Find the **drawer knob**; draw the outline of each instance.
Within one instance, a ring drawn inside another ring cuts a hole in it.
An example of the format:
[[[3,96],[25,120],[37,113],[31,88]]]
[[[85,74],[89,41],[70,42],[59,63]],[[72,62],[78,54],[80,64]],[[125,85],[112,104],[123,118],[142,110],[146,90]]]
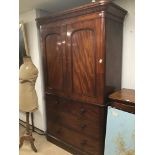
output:
[[[85,146],[87,144],[87,140],[83,140],[80,144],[81,146]]]
[[[87,111],[83,108],[80,109],[80,114],[83,114]]]
[[[86,127],[87,125],[86,124],[82,124],[80,125],[81,129],[87,128]]]
[[[47,95],[51,95],[53,93],[49,92],[46,91],[45,94]]]
[[[56,102],[55,100],[55,104],[59,104],[59,103],[58,99]]]

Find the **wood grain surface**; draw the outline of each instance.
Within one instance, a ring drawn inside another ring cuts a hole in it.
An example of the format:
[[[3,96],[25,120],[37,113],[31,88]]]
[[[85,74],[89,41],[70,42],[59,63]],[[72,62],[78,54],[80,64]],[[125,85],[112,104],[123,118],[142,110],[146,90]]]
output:
[[[118,6],[110,2],[100,1],[65,11],[61,13],[50,15],[52,16],[37,19],[37,23],[40,33],[41,41],[41,45],[43,53],[43,65],[45,90],[46,110],[47,139],[50,141],[74,154],[83,155],[104,155],[104,147],[106,127],[107,107],[106,106],[109,94],[117,90],[121,89],[122,46],[123,21],[127,12]]]

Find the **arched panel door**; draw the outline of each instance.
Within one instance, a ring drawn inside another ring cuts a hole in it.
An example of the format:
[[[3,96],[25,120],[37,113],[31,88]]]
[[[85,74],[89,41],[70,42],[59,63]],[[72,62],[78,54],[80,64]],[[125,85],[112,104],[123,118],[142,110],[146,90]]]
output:
[[[100,25],[100,19],[95,19],[91,20],[78,22],[68,25],[67,26],[67,42],[68,64],[67,71],[69,78],[69,87],[70,97],[71,97],[77,100],[91,102],[98,102],[99,104],[102,102],[103,94],[103,71],[104,67],[103,62],[103,49],[100,48],[102,47],[101,40],[101,28],[97,26]]]
[[[63,37],[62,28],[60,27],[50,27],[42,31],[43,41],[44,62],[44,66],[45,84],[46,93],[50,94],[51,93],[57,94],[60,95],[64,94],[65,69],[64,60],[64,47],[62,41],[63,43]]]

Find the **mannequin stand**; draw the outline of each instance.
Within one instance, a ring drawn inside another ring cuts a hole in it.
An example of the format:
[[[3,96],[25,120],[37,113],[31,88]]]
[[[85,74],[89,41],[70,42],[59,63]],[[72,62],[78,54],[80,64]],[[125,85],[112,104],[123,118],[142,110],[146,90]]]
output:
[[[33,112],[31,112],[31,118],[32,128],[33,133],[34,131],[34,119]]]
[[[21,148],[24,142],[24,140],[30,141],[31,147],[35,153],[36,151],[37,153],[37,150],[34,144],[35,139],[32,137],[32,132],[30,131],[29,120],[29,112],[26,112],[26,132],[24,136],[20,137],[20,143],[19,148]]]

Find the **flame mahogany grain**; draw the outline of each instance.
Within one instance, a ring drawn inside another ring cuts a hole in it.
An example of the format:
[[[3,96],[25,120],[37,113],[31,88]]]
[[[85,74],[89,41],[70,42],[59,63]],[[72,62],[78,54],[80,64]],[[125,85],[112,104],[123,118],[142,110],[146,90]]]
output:
[[[110,2],[100,1],[72,9],[46,17],[36,19],[39,31],[40,31],[41,45],[43,53],[43,62],[44,82],[45,88],[46,110],[47,139],[52,142],[74,154],[79,155],[104,155],[104,144],[106,127],[107,107],[106,105],[109,94],[121,88],[122,52],[122,44],[123,22],[125,16],[127,12],[118,6]]]

